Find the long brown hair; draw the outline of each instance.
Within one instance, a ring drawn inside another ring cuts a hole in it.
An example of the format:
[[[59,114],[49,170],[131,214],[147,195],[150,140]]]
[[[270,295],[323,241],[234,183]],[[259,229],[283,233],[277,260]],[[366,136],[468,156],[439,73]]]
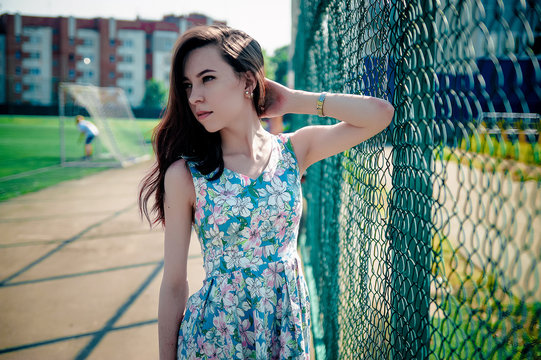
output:
[[[216,46],[225,60],[239,76],[244,73],[251,72],[255,77],[257,83],[253,93],[253,103],[258,117],[263,113],[265,100],[265,81],[263,56],[260,45],[252,38],[244,32],[225,26],[196,26],[187,31],[178,39],[173,52],[168,102],[162,119],[153,132],[152,139],[154,151],[156,155],[156,161],[150,171],[143,179],[141,183],[138,202],[141,215],[146,217],[150,224],[164,222],[164,182],[165,172],[172,163],[181,158],[194,163],[197,170],[204,175],[208,175],[216,171],[208,180],[216,180],[222,175],[224,168],[220,132],[209,133],[196,119],[190,109],[187,96],[183,84],[184,68],[186,60],[192,50],[209,45]],[[154,194],[154,203],[149,213],[148,202]],[[155,214],[152,220],[150,213]]]

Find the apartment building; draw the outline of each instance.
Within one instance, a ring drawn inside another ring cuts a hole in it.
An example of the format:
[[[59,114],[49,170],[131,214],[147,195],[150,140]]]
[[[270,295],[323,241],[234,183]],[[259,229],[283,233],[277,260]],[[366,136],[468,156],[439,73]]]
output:
[[[5,56],[0,56],[0,104],[2,104],[6,102],[6,91],[5,86],[3,86],[6,82],[6,78],[5,74],[6,70],[5,41],[5,36],[0,34],[0,54],[2,54]]]
[[[193,26],[204,24],[226,24],[200,14],[192,14],[185,16],[169,15],[158,21],[138,19],[132,20],[123,20],[99,18],[85,19],[70,17],[48,17],[26,16],[19,14],[1,14],[0,19],[0,104],[55,105],[58,100],[58,83],[69,82],[102,86],[115,86],[123,88],[132,107],[140,107],[143,99],[146,81],[152,78],[168,84],[171,52],[178,36]]]

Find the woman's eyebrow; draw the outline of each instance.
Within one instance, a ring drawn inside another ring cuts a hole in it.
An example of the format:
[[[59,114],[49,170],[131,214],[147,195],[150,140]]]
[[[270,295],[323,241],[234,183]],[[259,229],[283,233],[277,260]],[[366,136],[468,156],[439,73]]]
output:
[[[213,72],[217,72],[214,70],[210,69],[206,69],[202,71],[197,74],[196,77],[200,77],[206,74],[206,73]],[[183,82],[185,80],[189,80],[185,75],[183,78]]]

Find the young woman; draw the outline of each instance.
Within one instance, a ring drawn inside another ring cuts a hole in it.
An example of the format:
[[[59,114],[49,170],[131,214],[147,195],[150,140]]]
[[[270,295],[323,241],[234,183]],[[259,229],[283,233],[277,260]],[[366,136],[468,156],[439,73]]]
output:
[[[165,229],[164,272],[160,292],[158,323],[160,359],[198,359],[308,359],[310,338],[308,294],[296,248],[298,228],[302,208],[300,180],[302,175],[311,164],[341,152],[379,133],[390,124],[394,108],[385,100],[357,95],[314,93],[289,89],[265,78],[261,48],[256,41],[243,32],[222,26],[205,26],[190,29],[179,38],[173,55],[169,99],[166,113],[154,133],[154,144],[157,160],[152,170],[143,181],[139,199],[142,213],[150,220],[147,201],[154,196],[155,222],[162,222]],[[307,126],[291,134],[271,135],[262,128],[259,118],[281,116],[287,113],[317,114],[336,118],[341,121],[331,126]],[[192,225],[197,233],[203,250],[206,278],[201,289],[188,299],[187,258]]]

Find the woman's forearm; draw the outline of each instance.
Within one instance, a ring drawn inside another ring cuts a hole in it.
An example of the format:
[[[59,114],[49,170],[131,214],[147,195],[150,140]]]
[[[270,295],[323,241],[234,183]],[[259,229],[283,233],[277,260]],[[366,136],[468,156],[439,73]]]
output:
[[[182,319],[189,292],[188,283],[183,286],[175,287],[168,286],[163,280],[160,290],[158,316],[159,350],[160,360],[171,360],[176,359],[176,353],[179,329]]]
[[[323,112],[324,116],[332,117],[336,119],[357,127],[372,127],[381,125],[382,129],[386,127],[390,122],[394,114],[394,108],[388,101],[378,98],[360,95],[338,94],[328,93],[325,98],[323,105]],[[294,91],[288,102],[288,107],[287,112],[299,114],[318,114],[316,104],[321,94],[303,91]],[[374,121],[380,122],[375,124]]]

